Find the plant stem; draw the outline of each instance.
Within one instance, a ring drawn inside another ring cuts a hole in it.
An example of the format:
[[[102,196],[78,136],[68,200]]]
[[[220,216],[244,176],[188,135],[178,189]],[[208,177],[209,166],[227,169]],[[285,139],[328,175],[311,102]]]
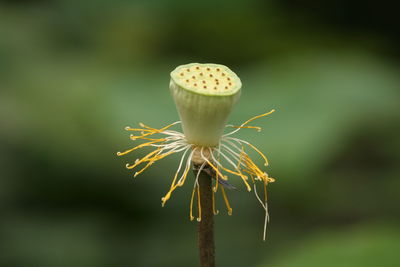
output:
[[[207,165],[201,172],[198,180],[200,191],[201,216],[201,220],[198,224],[198,239],[200,262],[200,267],[215,267],[215,255],[214,234],[213,225],[214,227],[213,201],[212,182],[212,178],[211,174],[214,172],[207,171]]]

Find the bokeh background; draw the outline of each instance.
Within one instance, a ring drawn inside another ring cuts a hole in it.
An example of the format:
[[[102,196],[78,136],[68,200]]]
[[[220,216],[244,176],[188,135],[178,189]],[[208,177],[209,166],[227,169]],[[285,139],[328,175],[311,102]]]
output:
[[[218,201],[220,213],[216,218],[217,261],[219,266],[287,267],[292,266],[400,266],[400,212],[400,74],[399,31],[398,10],[387,1],[246,0],[214,1],[151,0],[145,1],[10,0],[0,2],[0,266],[82,267],[135,266],[197,266],[196,223],[188,220],[192,179],[175,193],[165,208],[161,208],[160,199],[166,192],[177,164],[177,157],[166,158],[136,178],[123,166],[142,154],[138,152],[123,158],[116,157],[115,152],[134,146],[123,127],[143,122],[157,128],[179,119],[168,90],[169,72],[178,65],[193,62],[213,62],[228,65],[241,77],[244,86],[241,100],[229,119],[235,124],[276,107],[277,113],[258,122],[264,132],[242,131],[239,136],[252,141],[267,154],[271,163],[267,173],[278,180],[269,187],[270,222],[267,242],[262,242],[263,211],[253,194],[247,192],[238,180],[231,180],[240,190],[228,193],[234,209],[233,216],[227,216],[220,195]]]

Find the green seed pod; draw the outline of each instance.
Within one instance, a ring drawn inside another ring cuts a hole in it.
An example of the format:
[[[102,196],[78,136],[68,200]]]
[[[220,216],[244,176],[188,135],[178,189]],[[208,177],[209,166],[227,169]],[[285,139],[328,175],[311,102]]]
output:
[[[182,122],[183,131],[188,142],[196,145],[210,147],[218,145],[229,115],[234,105],[240,97],[241,89],[241,82],[237,75],[227,67],[223,65],[191,63],[186,65],[179,66],[171,72],[170,90],[175,102],[180,117]]]

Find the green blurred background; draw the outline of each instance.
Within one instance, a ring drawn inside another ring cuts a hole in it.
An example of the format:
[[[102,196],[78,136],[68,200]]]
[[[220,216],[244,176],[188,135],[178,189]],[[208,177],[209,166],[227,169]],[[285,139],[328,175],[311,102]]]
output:
[[[292,0],[202,1],[162,0],[134,1],[21,0],[0,2],[0,266],[80,267],[133,266],[197,266],[196,224],[187,218],[193,178],[175,193],[164,209],[159,199],[166,193],[179,157],[166,158],[135,179],[132,172],[125,169],[125,163],[133,161],[142,151],[119,159],[114,152],[133,146],[124,127],[144,122],[156,128],[179,119],[168,90],[169,72],[178,65],[193,62],[213,62],[228,65],[241,77],[244,86],[241,100],[229,119],[235,124],[276,107],[277,112],[257,123],[265,129],[262,133],[243,130],[239,136],[253,142],[267,154],[271,163],[267,173],[278,179],[269,189],[270,222],[267,242],[262,242],[263,211],[253,194],[247,192],[237,179],[231,181],[241,189],[229,193],[234,210],[232,216],[227,216],[220,195],[217,202],[221,213],[216,218],[217,261],[219,266],[287,267],[292,266],[400,266],[400,215],[398,207],[400,200],[400,67],[398,10],[387,1],[336,1]]]

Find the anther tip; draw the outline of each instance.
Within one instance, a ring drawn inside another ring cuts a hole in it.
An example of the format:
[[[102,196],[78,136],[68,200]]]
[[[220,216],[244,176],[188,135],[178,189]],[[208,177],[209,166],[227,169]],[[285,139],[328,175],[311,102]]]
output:
[[[123,129],[128,130],[132,129],[128,126],[127,126]]]
[[[229,210],[228,213],[229,216],[233,215],[232,214],[232,210]]]
[[[197,218],[197,221],[200,222],[201,222],[201,218]]]
[[[134,177],[135,177],[140,174],[137,172],[135,172]]]
[[[121,152],[117,152],[116,155],[119,156],[121,155]]]

